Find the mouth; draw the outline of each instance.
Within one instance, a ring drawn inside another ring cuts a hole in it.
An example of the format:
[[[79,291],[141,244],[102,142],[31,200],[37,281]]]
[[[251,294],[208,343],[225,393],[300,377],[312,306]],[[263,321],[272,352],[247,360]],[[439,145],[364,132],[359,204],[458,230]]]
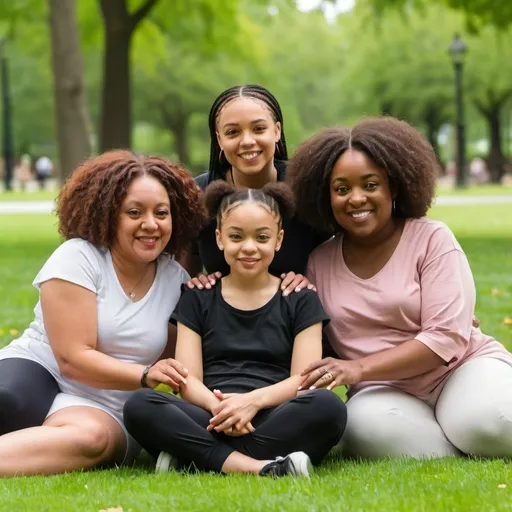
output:
[[[159,239],[159,237],[152,237],[144,236],[142,237],[136,237],[136,239],[144,245],[150,247],[154,246]]]
[[[373,210],[366,210],[362,211],[357,211],[349,212],[348,215],[350,217],[355,221],[360,222],[365,220],[372,214]]]
[[[256,258],[239,258],[239,262],[244,266],[249,267],[251,267],[257,264],[260,260]]]
[[[244,160],[248,161],[253,160],[259,156],[262,152],[263,151],[254,151],[250,152],[247,152],[239,154],[238,156]]]

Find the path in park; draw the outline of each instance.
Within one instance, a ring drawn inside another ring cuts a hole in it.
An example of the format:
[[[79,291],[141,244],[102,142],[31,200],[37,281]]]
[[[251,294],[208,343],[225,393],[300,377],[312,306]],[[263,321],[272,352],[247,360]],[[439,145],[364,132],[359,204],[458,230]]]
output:
[[[50,213],[54,210],[55,206],[53,201],[21,201],[17,202],[0,202],[0,214],[29,214]],[[491,204],[501,204],[512,203],[512,195],[505,196],[491,195],[486,196],[441,196],[435,199],[435,205],[444,205]]]

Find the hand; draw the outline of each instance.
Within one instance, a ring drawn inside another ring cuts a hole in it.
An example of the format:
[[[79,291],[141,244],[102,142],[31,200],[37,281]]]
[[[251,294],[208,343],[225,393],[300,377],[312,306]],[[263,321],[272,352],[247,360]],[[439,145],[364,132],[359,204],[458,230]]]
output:
[[[250,432],[254,431],[254,427],[250,423],[259,410],[254,404],[249,394],[227,393],[223,393],[214,389],[215,396],[221,400],[211,411],[213,415],[207,428],[208,431],[214,430],[217,432],[244,432],[244,428],[248,428]]]
[[[251,433],[254,432],[255,428],[253,426],[251,422],[249,422],[240,430],[236,430],[234,426],[224,431],[224,435],[225,434],[232,437],[240,437]]]
[[[290,272],[286,274],[284,273],[280,276],[282,280],[281,289],[283,292],[283,296],[286,296],[293,292],[298,292],[305,288],[307,288],[316,292],[317,290],[315,286],[311,283],[309,281],[306,277],[301,274],[295,274],[294,272]]]
[[[215,272],[207,276],[203,273],[199,273],[198,276],[186,282],[186,286],[192,290],[195,286],[200,290],[204,288],[209,289],[216,284],[216,279],[220,279],[223,275],[219,272]]]
[[[180,363],[174,359],[168,358],[159,361],[152,366],[149,371],[146,378],[146,382],[149,387],[153,389],[160,384],[165,384],[172,388],[175,392],[179,392],[181,384],[186,384],[187,382],[186,378],[188,375],[188,370]]]
[[[361,382],[362,378],[362,367],[359,361],[346,361],[329,357],[311,363],[301,374],[304,379],[298,389],[303,390],[321,388],[325,387],[330,390],[340,385],[352,385]]]
[[[480,321],[475,315],[473,316],[472,325],[473,327],[478,328],[480,325]]]

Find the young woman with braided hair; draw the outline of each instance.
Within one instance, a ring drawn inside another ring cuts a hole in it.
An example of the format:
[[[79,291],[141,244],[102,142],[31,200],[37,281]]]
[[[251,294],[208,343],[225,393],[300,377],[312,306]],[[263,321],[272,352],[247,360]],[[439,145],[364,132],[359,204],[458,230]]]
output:
[[[260,189],[237,189],[219,179],[206,189],[206,203],[210,216],[216,223],[216,243],[224,255],[229,272],[215,287],[205,290],[185,288],[175,313],[178,324],[177,360],[189,371],[187,379],[180,387],[181,399],[165,393],[148,390],[139,391],[125,404],[124,417],[129,432],[157,461],[157,470],[165,471],[172,467],[188,467],[191,463],[201,470],[220,472],[240,472],[274,476],[308,476],[312,464],[318,464],[341,437],[346,423],[345,405],[337,395],[327,390],[309,391],[297,396],[297,387],[301,381],[300,372],[321,355],[322,325],[328,321],[316,293],[307,289],[285,296],[280,291],[281,280],[268,272],[274,257],[282,249],[284,220],[290,217],[294,207],[291,192],[284,184],[269,184]]]
[[[287,152],[281,107],[275,97],[264,87],[257,85],[233,86],[219,95],[212,105],[209,116],[209,127],[211,140],[209,170],[195,179],[203,191],[208,184],[216,180],[222,180],[238,189],[243,188],[259,189],[269,183],[281,182],[285,179]],[[283,279],[281,289],[286,294],[306,288],[315,288],[304,276],[308,257],[311,251],[329,237],[325,234],[314,230],[294,217],[286,221],[284,228],[286,232],[282,249],[271,264],[270,273]],[[211,222],[201,232],[187,257],[180,261],[192,276],[199,276],[188,283],[189,287],[208,288],[222,275],[226,275],[229,268],[215,242],[215,222]],[[209,276],[201,275],[204,266]]]

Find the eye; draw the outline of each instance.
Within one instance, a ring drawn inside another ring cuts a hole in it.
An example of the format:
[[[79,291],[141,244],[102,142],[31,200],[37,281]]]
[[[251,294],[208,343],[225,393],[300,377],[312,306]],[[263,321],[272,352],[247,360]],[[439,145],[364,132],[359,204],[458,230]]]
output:
[[[263,125],[259,125],[254,128],[254,131],[257,133],[261,133],[265,131],[266,131],[267,127]]]
[[[137,209],[129,209],[127,213],[129,216],[134,217],[139,216],[141,212]]]
[[[348,187],[344,186],[337,186],[335,190],[337,194],[342,195],[343,195],[347,194],[349,190]]]
[[[265,234],[260,234],[259,236],[258,234],[257,240],[260,242],[267,242],[270,238],[271,237]]]
[[[236,233],[231,233],[229,236],[229,238],[230,240],[239,241],[242,239],[241,235],[240,235]]]
[[[225,133],[225,135],[229,137],[233,137],[233,136],[237,135],[238,131],[235,129],[228,129]]]
[[[378,183],[374,182],[368,182],[365,187],[365,188],[369,190],[373,190],[377,188],[378,187]]]
[[[164,218],[169,215],[169,212],[166,210],[160,210],[156,212],[156,215],[159,217]]]

